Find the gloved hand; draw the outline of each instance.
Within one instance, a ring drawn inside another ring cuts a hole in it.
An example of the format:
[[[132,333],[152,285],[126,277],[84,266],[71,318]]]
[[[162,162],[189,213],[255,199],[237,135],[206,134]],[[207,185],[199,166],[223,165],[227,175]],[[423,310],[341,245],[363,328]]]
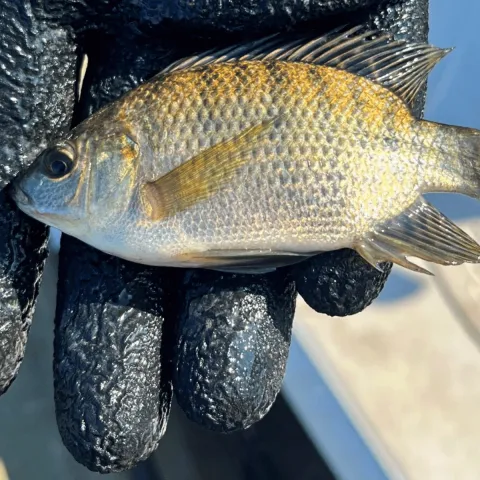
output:
[[[297,291],[316,311],[341,316],[357,313],[371,303],[383,286],[392,265],[387,265],[383,274],[366,264],[354,251],[344,250],[320,255],[307,262],[266,275],[230,275],[209,271],[144,267],[109,256],[65,235],[61,243],[54,352],[55,398],[58,424],[63,441],[74,457],[92,470],[107,472],[127,469],[149,456],[165,431],[173,391],[186,415],[192,420],[220,433],[248,427],[266,415],[281,387],[287,359]],[[4,186],[53,139],[101,106],[150,77],[173,60],[199,50],[311,22],[320,33],[348,21],[391,31],[397,38],[427,41],[428,0],[403,0],[387,2],[372,0],[251,1],[247,9],[241,0],[220,5],[216,2],[164,2],[160,0],[0,0],[0,153],[0,187]],[[16,375],[21,361],[46,253],[47,230],[43,226],[21,214],[3,194],[1,198],[0,249],[0,393],[5,392]],[[78,90],[79,60],[86,51],[89,61],[80,96]],[[416,114],[421,116],[425,97],[424,90],[417,99]]]

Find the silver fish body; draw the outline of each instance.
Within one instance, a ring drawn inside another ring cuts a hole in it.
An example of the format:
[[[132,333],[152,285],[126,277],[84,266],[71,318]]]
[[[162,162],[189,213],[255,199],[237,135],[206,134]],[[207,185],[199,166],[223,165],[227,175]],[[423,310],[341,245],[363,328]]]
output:
[[[264,45],[263,58],[247,54],[232,61],[199,60],[196,64],[173,66],[103,109],[75,128],[68,137],[44,153],[17,184],[16,201],[25,212],[102,250],[144,264],[216,268],[237,271],[261,271],[296,262],[316,253],[346,247],[354,248],[375,266],[386,259],[422,272],[405,257],[412,254],[438,263],[453,264],[479,260],[480,246],[425,202],[420,195],[427,191],[459,191],[477,196],[478,186],[476,163],[478,131],[420,121],[412,116],[408,104],[428,72],[446,52],[432,47],[417,48],[421,66],[414,70],[407,60],[412,47],[397,42],[368,40],[366,34],[349,33],[313,40],[310,62],[294,60],[304,45],[284,45],[281,50],[294,58],[274,58]],[[398,82],[388,86],[379,79],[379,68],[368,58],[380,45],[390,74]],[[346,60],[337,56],[326,62],[315,61],[323,55],[348,44],[357,61],[343,70]],[[397,62],[403,46],[405,62]],[[411,214],[420,220],[412,226]]]

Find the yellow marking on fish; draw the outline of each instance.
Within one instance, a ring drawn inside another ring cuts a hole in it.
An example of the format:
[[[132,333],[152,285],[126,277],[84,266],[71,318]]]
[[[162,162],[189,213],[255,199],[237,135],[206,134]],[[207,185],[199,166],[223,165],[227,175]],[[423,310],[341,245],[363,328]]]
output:
[[[190,264],[203,259],[202,254],[206,252],[201,249],[195,250],[192,246],[188,251],[178,252],[172,256],[172,259],[181,263]]]
[[[401,130],[406,128],[414,119],[408,107],[401,99],[384,87],[360,76],[356,76],[348,72],[327,67],[318,67],[322,78],[326,85],[324,93],[325,99],[336,116],[336,120],[345,124],[350,123],[352,117],[361,119],[368,127],[370,132],[374,133],[380,131],[389,119],[393,120],[393,126]]]
[[[79,142],[75,142],[76,158],[77,167],[78,175],[78,181],[76,187],[75,193],[70,202],[70,206],[80,206],[80,196],[84,186],[87,175],[91,168],[91,164],[88,158],[89,158],[90,142],[86,141],[88,142],[83,143]]]
[[[103,151],[98,154],[96,158],[96,162],[99,164],[104,162],[110,159],[111,157],[111,153],[107,151]]]
[[[121,181],[128,175],[130,175],[137,170],[138,164],[138,159],[140,151],[138,144],[133,140],[126,134],[120,136],[119,141],[120,150],[121,154],[122,168],[120,171],[119,180]]]

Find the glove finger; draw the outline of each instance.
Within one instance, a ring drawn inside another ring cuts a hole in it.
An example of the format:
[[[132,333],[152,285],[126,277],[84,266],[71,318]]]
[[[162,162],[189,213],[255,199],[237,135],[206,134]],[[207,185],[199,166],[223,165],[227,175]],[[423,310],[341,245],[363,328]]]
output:
[[[298,291],[308,305],[318,312],[334,316],[343,316],[355,314],[366,308],[379,295],[387,280],[392,267],[391,263],[383,264],[383,273],[377,270],[364,261],[355,251],[346,249],[319,255],[299,265],[292,269],[297,285]],[[350,19],[355,23],[363,22],[366,28],[379,28],[391,32],[395,38],[419,42],[428,42],[428,0],[402,0],[397,2],[382,3],[369,11],[366,17]],[[420,118],[423,114],[426,96],[426,81],[416,98],[413,111]]]
[[[104,473],[130,469],[138,462],[147,458],[156,447],[165,430],[171,402],[171,374],[168,360],[162,364],[163,339],[162,335],[165,276],[158,269],[139,266],[102,253],[70,237],[63,236],[61,243],[55,329],[54,359],[55,399],[58,426],[63,442],[74,457],[90,469]]]
[[[172,390],[170,369],[171,364],[163,334],[163,319],[164,286],[168,277],[167,270],[144,267],[102,253],[68,236],[63,236],[60,254],[59,282],[55,342],[55,396],[58,425],[64,443],[75,458],[90,469],[104,473],[129,469],[148,456],[156,447],[165,430],[170,408]],[[130,38],[113,37],[97,33],[89,33],[83,45],[88,55],[88,63],[76,116],[79,121],[135,86],[163,65],[156,65],[165,55],[158,45],[151,49]]]
[[[383,273],[369,266],[360,256],[351,250],[343,249],[341,250],[324,253],[310,260],[308,266],[298,265],[293,271],[298,292],[309,306],[316,311],[333,316],[348,316],[359,312],[368,306],[379,294],[393,266],[389,263],[382,264]]]
[[[266,275],[231,275],[202,270],[196,270],[186,273],[182,293],[184,300],[179,315],[180,321],[178,329],[176,366],[174,374],[174,390],[179,404],[189,419],[212,430],[226,432],[249,427],[268,412],[281,388],[291,339],[291,330],[295,305],[295,283],[282,271]]]
[[[33,313],[34,305],[47,252],[45,239],[46,228],[42,225],[32,221],[20,214],[10,199],[6,198],[5,192],[1,192],[0,197],[0,288],[2,294],[2,300],[0,304],[0,395],[6,391],[17,375],[24,353]]]
[[[302,22],[314,20],[322,20],[328,16],[350,12],[357,12],[365,7],[377,4],[385,0],[288,0],[249,0],[248,5],[242,0],[236,0],[227,2],[209,1],[196,1],[188,2],[181,0],[162,2],[155,0],[140,1],[136,0],[124,0],[121,9],[117,9],[114,14],[128,18],[135,18],[137,28],[150,34],[161,29],[154,27],[161,25],[162,32],[168,29],[178,34],[179,29],[187,27],[190,34],[197,33],[203,36],[220,32],[246,32],[251,36],[261,34],[268,30],[282,30],[286,27]]]
[[[72,39],[66,29],[51,25],[36,17],[28,2],[2,2],[0,6],[1,27],[0,32],[0,106],[0,190],[22,169],[34,159],[36,155],[56,133],[68,128],[73,110],[76,55]],[[19,213],[4,190],[0,195],[0,290],[2,294],[0,305],[0,395],[6,391],[16,376],[22,361],[46,254],[47,228]]]

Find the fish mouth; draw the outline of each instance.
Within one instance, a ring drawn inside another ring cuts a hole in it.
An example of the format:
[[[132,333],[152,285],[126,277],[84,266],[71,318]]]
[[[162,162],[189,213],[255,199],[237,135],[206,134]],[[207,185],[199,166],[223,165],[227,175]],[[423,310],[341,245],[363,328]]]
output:
[[[9,193],[15,202],[20,207],[32,207],[33,203],[31,198],[21,187],[20,183],[14,182],[16,183],[11,184],[9,188]]]
[[[54,216],[39,212],[35,206],[34,202],[29,194],[23,190],[19,183],[14,182],[10,186],[8,192],[19,210],[30,217],[45,224],[49,226],[54,226],[50,218]]]

